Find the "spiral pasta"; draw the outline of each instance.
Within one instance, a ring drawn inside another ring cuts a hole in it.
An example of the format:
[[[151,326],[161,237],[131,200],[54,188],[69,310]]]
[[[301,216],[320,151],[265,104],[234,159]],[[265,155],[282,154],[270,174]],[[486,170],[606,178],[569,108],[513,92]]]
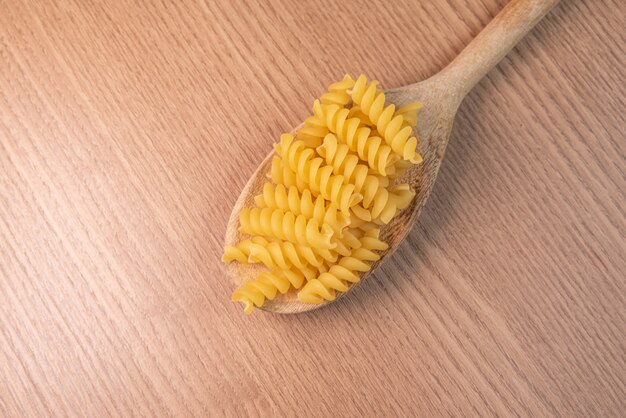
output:
[[[252,243],[249,247],[249,255],[248,260],[251,262],[260,262],[270,268],[274,268],[287,269],[293,267],[301,269],[309,265],[316,267],[322,265],[324,259],[318,256],[309,247],[299,246],[289,242],[270,242],[265,245]],[[336,261],[336,256],[328,261]]]
[[[310,190],[305,190],[300,194],[296,186],[289,187],[288,191],[283,185],[279,185],[275,186],[270,183],[265,183],[262,194],[255,197],[255,202],[258,208],[262,208],[267,207],[273,209],[280,209],[284,211],[289,211],[297,215],[303,214],[307,219],[315,219],[321,224],[326,224],[330,226],[337,235],[341,236],[343,230],[350,222],[349,217],[339,212],[337,206],[333,204],[328,204],[323,197],[319,196],[314,200]]]
[[[304,143],[308,147],[314,148],[320,145],[323,138],[329,131],[324,122],[314,115],[306,118],[303,123],[302,127],[296,132],[296,138]],[[342,106],[347,105],[350,100],[350,95],[346,92],[354,86],[354,81],[349,75],[345,75],[343,80],[333,83],[328,87],[328,91],[323,94],[320,99],[323,104],[336,104]]]
[[[403,160],[399,160],[394,163],[394,168],[392,173],[388,176],[390,180],[395,180],[401,177],[405,174],[406,170],[413,166],[413,164],[407,161]]]
[[[256,236],[251,239],[244,240],[234,246],[225,246],[224,253],[222,257],[222,262],[229,263],[233,261],[236,261],[243,264],[249,264],[250,245],[255,244],[266,244],[269,242],[265,237]]]
[[[374,125],[369,119],[369,118],[362,110],[359,106],[353,106],[353,107],[349,109],[349,111],[347,115],[347,118],[355,118],[359,119],[360,125],[372,128]],[[316,119],[321,122],[323,122],[319,119]]]
[[[342,256],[348,256],[352,250],[357,248],[361,246],[361,245],[358,239],[361,232],[352,230],[344,231],[342,238],[335,241],[337,245],[334,249],[334,252]]]
[[[289,187],[295,187],[301,192],[307,189],[307,184],[293,171],[284,163],[280,157],[274,155],[268,176],[275,184],[282,185]]]
[[[380,229],[414,201],[415,193],[408,184],[401,184],[399,179],[422,157],[416,152],[417,140],[412,134],[421,104],[414,102],[396,109],[392,104],[385,106],[385,95],[376,81],[369,82],[361,75],[356,80],[346,75],[341,81],[331,84],[321,97],[313,103],[312,113],[294,135],[284,133],[274,146],[276,155],[272,159],[267,181],[259,195],[254,197],[254,207],[247,207],[239,213],[239,231],[245,235],[240,242],[225,247],[222,261],[229,263],[239,263],[265,271],[233,291],[232,300],[243,303],[245,312],[250,313],[254,307],[261,307],[268,301],[295,288],[299,302],[317,304],[336,299],[338,292],[346,292],[380,257],[379,252],[387,250],[388,245],[379,239]]]
[[[394,116],[398,116],[398,115],[402,116],[404,120],[409,126],[414,127],[417,125],[418,111],[422,108],[422,104],[419,102],[412,102],[395,110]]]
[[[358,206],[353,209],[353,213],[359,217],[365,216],[365,220],[371,219],[387,224],[395,215],[398,209],[402,209],[409,204],[382,186],[378,177],[370,174],[367,166],[359,163],[358,155],[351,154],[347,144],[340,144],[334,134],[328,134],[325,138],[323,144],[318,148],[318,152],[326,158],[326,163],[333,168],[335,174],[342,175],[347,182],[355,185],[355,192],[363,194],[362,209]]]
[[[325,199],[337,204],[339,208],[345,215],[349,215],[349,208],[359,202],[363,197],[354,192],[355,186],[351,184],[345,184],[343,176],[339,176],[333,175],[333,169],[329,166],[323,166],[323,159],[319,157],[315,157],[316,153],[314,149],[305,147],[302,141],[294,140],[293,136],[289,134],[282,134],[280,143],[275,145],[276,151],[287,163],[292,171],[296,172],[297,176],[309,184],[311,192],[316,195],[320,195]]]
[[[261,307],[264,303],[266,299],[273,300],[276,296],[277,292],[284,294],[292,287],[298,289],[302,286],[305,277],[301,270],[291,269],[289,270],[274,270],[270,272],[261,273],[257,278],[246,283],[232,293],[231,300],[235,302],[242,302],[244,305],[244,312],[248,314],[251,313],[254,306]]]
[[[416,101],[407,104],[401,107],[396,109],[394,113],[394,117],[399,115],[403,117],[404,121],[403,126],[407,125],[413,127],[417,126],[417,115],[418,111],[422,108],[422,104]],[[360,112],[359,117],[366,120],[371,124],[368,116],[363,113],[362,109],[358,106],[353,106],[354,109],[358,109]],[[382,93],[382,90],[376,88],[376,94]],[[377,81],[372,81],[373,85],[377,85]]]
[[[365,76],[360,75],[351,91],[351,96],[354,103],[360,106],[363,111],[382,134],[385,141],[392,149],[406,160],[416,163],[421,162],[421,156],[416,152],[417,140],[412,134],[412,128],[404,123],[404,119],[402,115],[395,115],[395,105],[391,104],[385,107],[385,94],[381,91],[377,89],[375,83],[367,83]]]
[[[345,75],[341,81],[333,83],[329,86],[328,91],[323,94],[320,98],[320,101],[324,104],[335,104],[343,107],[347,105],[350,100],[350,96],[347,91],[354,87],[355,81],[349,75]]]
[[[250,209],[246,208],[240,212],[240,230],[245,233],[250,234],[276,238],[304,245],[313,246],[324,249],[332,249],[337,245],[330,242],[334,231],[326,224],[320,225],[316,219],[309,219],[308,221],[304,215],[295,215],[291,212],[284,212],[279,209],[261,208]]]
[[[326,123],[330,131],[335,134],[342,143],[346,143],[351,151],[356,152],[361,160],[365,161],[370,167],[375,170],[383,176],[387,175],[393,160],[393,151],[391,147],[383,143],[380,137],[373,135],[373,130],[367,125],[363,126],[362,120],[358,117],[349,117],[349,111],[336,105],[322,105],[317,102],[314,104],[314,109]]]
[[[254,237],[249,240],[244,240],[235,246],[226,246],[222,261],[226,262],[237,261],[243,264],[256,263],[261,263],[270,268],[280,268],[285,269],[294,266],[298,268],[303,268],[309,265],[313,267],[318,267],[327,262],[336,262],[339,252],[327,249],[316,248],[279,240],[273,241],[268,240],[262,237]]]
[[[312,148],[319,146],[321,143],[323,138],[329,131],[324,122],[315,116],[310,116],[305,119],[301,128],[296,133],[296,138],[304,143],[307,147]]]
[[[373,229],[378,229],[380,226],[372,222],[364,220],[358,218],[354,218],[351,222],[351,226],[350,224],[351,229],[357,231],[361,232],[365,232],[369,231]]]
[[[378,239],[379,230],[370,230],[360,240],[361,246],[353,250],[349,256],[341,258],[338,263],[330,267],[328,271],[321,274],[315,279],[308,281],[298,293],[298,298],[300,302],[317,304],[321,303],[325,300],[331,301],[335,299],[337,291],[344,292],[348,290],[350,284],[357,283],[360,279],[358,273],[370,271],[370,262],[376,261],[381,258],[374,250],[382,251],[387,249],[388,245]]]

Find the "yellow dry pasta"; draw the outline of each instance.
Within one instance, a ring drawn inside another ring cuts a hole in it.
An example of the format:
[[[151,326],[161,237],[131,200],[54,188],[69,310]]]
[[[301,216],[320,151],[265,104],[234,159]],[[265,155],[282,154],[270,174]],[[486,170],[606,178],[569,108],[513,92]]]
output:
[[[359,106],[353,106],[353,107],[349,109],[349,111],[347,115],[347,118],[355,118],[359,119],[360,125],[363,126],[372,128],[374,126],[369,119],[369,117],[364,113],[363,112]],[[323,121],[318,118],[316,120],[323,123]]]
[[[277,152],[287,164],[291,170],[295,172],[297,176],[309,184],[309,188],[314,195],[320,195],[325,199],[337,204],[340,210],[347,215],[350,207],[358,203],[363,198],[359,194],[355,193],[355,186],[344,181],[343,176],[333,175],[333,168],[330,166],[325,166],[323,159],[316,155],[315,149],[307,148],[302,141],[294,140],[293,136],[289,134],[282,134],[280,144],[275,144],[275,148]]]
[[[345,75],[342,81],[333,83],[329,86],[328,91],[320,96],[320,101],[324,104],[335,104],[343,107],[347,105],[351,99],[348,93],[349,89],[353,88],[355,82],[349,75]]]
[[[315,116],[309,116],[304,120],[303,125],[297,132],[296,135],[297,139],[302,141],[308,147],[313,148],[319,146],[323,138],[329,131],[324,122]]]
[[[360,240],[361,246],[353,250],[349,256],[343,257],[334,265],[329,268],[328,272],[323,273],[319,277],[308,282],[298,293],[298,299],[304,303],[320,303],[326,300],[333,301],[336,297],[336,291],[343,292],[347,291],[349,284],[358,282],[360,279],[358,272],[367,272],[370,268],[370,262],[377,261],[380,257],[374,250],[382,251],[387,249],[388,245],[378,239],[379,230],[370,230]]]
[[[361,231],[351,230],[346,230],[343,235],[342,238],[335,241],[336,247],[332,250],[339,255],[344,256],[348,256],[352,250],[357,248],[361,246],[359,239]],[[336,259],[333,261],[336,262]]]
[[[250,251],[249,249],[251,244],[266,244],[270,242],[266,238],[258,236],[255,236],[250,239],[244,240],[240,242],[234,246],[225,246],[224,253],[222,257],[222,262],[229,263],[235,261],[244,264],[249,264],[249,259]]]
[[[256,208],[250,209],[246,208],[241,211],[240,216],[240,229],[243,233],[268,237],[272,237],[292,242],[324,249],[330,249],[337,246],[330,241],[333,236],[332,228],[326,224],[320,225],[316,219],[308,219],[303,215],[296,215],[291,212],[284,212],[279,209],[261,208]]]
[[[313,148],[320,145],[323,138],[329,131],[324,122],[314,115],[306,118],[303,123],[302,127],[297,131],[296,135],[297,139],[301,140],[309,147]],[[350,76],[346,75],[342,81],[333,83],[329,86],[328,91],[323,94],[320,99],[322,103],[329,104],[336,104],[341,106],[345,106],[351,100],[347,90],[354,86],[354,81]]]
[[[266,299],[273,300],[278,292],[285,294],[291,287],[298,289],[302,286],[305,276],[301,270],[293,269],[288,270],[277,270],[262,273],[255,279],[246,283],[242,286],[233,292],[231,300],[235,302],[242,302],[244,305],[244,312],[248,314],[251,313],[254,306],[259,307],[263,305]]]
[[[419,110],[422,108],[422,104],[419,102],[412,102],[408,104],[399,108],[395,110],[395,115],[399,115],[402,116],[407,124],[413,127],[417,126],[418,114]]]
[[[268,176],[276,185],[283,185],[287,187],[296,187],[300,192],[307,190],[308,186],[301,178],[297,177],[295,172],[290,169],[282,160],[280,157],[274,155]]]
[[[413,132],[411,127],[405,124],[403,116],[395,114],[395,105],[391,104],[385,106],[385,94],[376,88],[376,83],[373,82],[368,84],[365,76],[360,75],[351,91],[351,97],[355,104],[359,105],[364,113],[369,117],[371,122],[377,127],[378,132],[382,133],[384,141],[391,147],[393,151],[401,155],[404,159],[413,163],[417,163],[421,162],[421,156],[416,152],[417,140],[412,134]]]
[[[361,217],[360,213],[367,213],[371,216],[364,215],[366,220],[373,220],[388,224],[398,210],[404,209],[407,204],[394,193],[388,191],[378,177],[370,174],[367,166],[359,163],[359,159],[357,155],[352,154],[346,144],[340,144],[334,134],[328,134],[325,138],[323,143],[318,149],[318,153],[324,157],[328,166],[332,166],[335,174],[342,175],[347,181],[355,186],[354,191],[362,195],[362,207],[353,208],[353,212],[356,216]]]
[[[303,215],[308,219],[315,219],[321,224],[326,224],[330,226],[336,234],[341,235],[344,228],[349,225],[350,221],[349,217],[339,212],[338,208],[335,204],[329,203],[321,196],[317,196],[314,200],[310,190],[304,190],[301,195],[295,186],[290,187],[289,191],[282,185],[275,186],[270,183],[265,183],[262,194],[255,197],[255,202],[258,208],[262,208],[267,207],[273,209],[280,209],[284,211],[289,211],[297,215]]]
[[[368,126],[363,126],[360,117],[354,117],[350,118],[348,109],[342,108],[336,105],[331,105],[325,106],[316,101],[314,105],[314,110],[327,125],[330,131],[335,134],[340,141],[347,144],[350,150],[357,153],[360,159],[364,161],[373,169],[377,171],[383,176],[388,174],[389,168],[394,161],[393,150],[389,145],[383,143],[382,139]]]
[[[280,267],[284,269],[293,266],[298,268],[302,268],[308,265],[314,267],[318,267],[325,262],[335,262],[340,253],[335,250],[316,248],[279,240],[274,241],[270,241],[262,237],[255,237],[251,239],[243,241],[234,246],[227,246],[221,261],[228,262],[236,261],[244,264],[257,263],[261,263],[270,268]]]
[[[412,102],[400,107],[396,109],[394,113],[394,117],[400,115],[404,118],[404,124],[413,127],[417,126],[417,117],[418,111],[422,108],[422,104],[419,102]],[[369,122],[369,117],[362,112],[362,109],[361,113]],[[376,89],[376,94],[382,93],[382,90]],[[357,108],[360,110],[360,106],[353,106],[353,108]],[[377,83],[375,80],[371,83]]]
[[[231,300],[243,303],[246,314],[280,294],[296,291],[299,302],[317,304],[336,299],[338,292],[346,292],[380,257],[380,251],[387,251],[388,245],[379,239],[380,229],[414,201],[415,191],[399,180],[411,166],[422,161],[417,149],[417,139],[413,132],[421,104],[416,101],[397,108],[392,104],[385,104],[385,93],[378,88],[378,81],[368,82],[363,74],[356,79],[346,75],[342,80],[332,84],[313,105],[313,114],[306,118],[295,134],[283,134],[274,146],[275,152],[263,191],[254,198],[254,206],[243,209],[239,214],[240,232],[245,236],[235,245],[225,246],[223,262],[250,265],[263,272],[234,291]]]

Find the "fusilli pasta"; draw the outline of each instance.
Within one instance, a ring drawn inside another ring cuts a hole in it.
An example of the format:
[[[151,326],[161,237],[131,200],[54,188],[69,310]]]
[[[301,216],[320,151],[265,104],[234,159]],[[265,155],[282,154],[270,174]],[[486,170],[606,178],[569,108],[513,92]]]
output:
[[[385,106],[385,94],[376,88],[376,83],[367,83],[365,76],[361,75],[356,81],[351,93],[351,97],[355,104],[359,105],[364,113],[368,116],[370,120],[377,128],[378,132],[382,133],[383,138],[393,151],[401,155],[404,159],[413,163],[417,163],[421,162],[421,156],[416,152],[417,140],[412,134],[412,128],[404,123],[403,115],[395,113],[395,105],[392,104]]]
[[[324,122],[314,115],[307,117],[304,121],[303,126],[296,132],[296,138],[303,141],[306,146],[313,148],[319,146],[324,136],[329,132]],[[328,91],[323,94],[320,99],[322,103],[329,104],[336,104],[342,106],[347,105],[350,100],[350,96],[346,91],[354,86],[354,81],[350,76],[346,75],[342,81],[333,83],[329,86]]]
[[[244,305],[244,312],[250,314],[254,306],[259,307],[263,305],[266,299],[273,300],[278,292],[285,294],[293,285],[293,288],[298,289],[302,286],[305,277],[301,270],[292,269],[288,270],[277,270],[262,273],[255,279],[246,283],[242,286],[233,292],[231,300],[235,302],[242,302]]]
[[[373,131],[368,125],[363,125],[362,120],[358,117],[349,117],[349,111],[336,105],[322,105],[318,102],[314,105],[314,109],[319,113],[331,132],[337,135],[338,139],[343,143],[347,144],[350,150],[357,153],[360,159],[364,161],[373,169],[384,176],[388,174],[391,165],[394,161],[393,150],[389,145],[384,144],[380,137],[373,133]]]
[[[269,241],[262,237],[255,237],[250,240],[244,240],[235,246],[226,246],[222,261],[226,262],[237,261],[244,264],[260,262],[268,267],[273,268],[277,266],[281,268],[288,268],[292,266],[302,268],[308,264],[314,267],[318,267],[325,262],[336,262],[339,251],[311,247],[292,243],[288,241]]]
[[[343,176],[347,181],[355,186],[355,192],[363,195],[362,206],[363,210],[359,207],[353,208],[353,212],[357,217],[365,216],[365,220],[372,220],[386,224],[394,217],[398,209],[403,209],[407,204],[394,193],[387,190],[381,183],[381,179],[377,176],[369,174],[368,166],[359,163],[358,155],[351,154],[347,144],[339,144],[336,137],[332,134],[328,134],[325,138],[323,143],[318,149],[319,154],[325,157],[327,165],[332,167],[335,174]]]
[[[274,155],[268,177],[276,184],[288,187],[297,187],[298,190],[302,192],[308,188],[307,184],[293,171],[284,163],[280,157]]]
[[[338,205],[339,209],[345,214],[349,214],[349,208],[362,200],[362,196],[354,192],[355,186],[344,181],[343,176],[333,175],[333,168],[330,166],[323,166],[323,159],[316,155],[315,150],[306,147],[302,141],[294,140],[294,136],[287,134],[283,134],[279,144],[275,144],[275,148],[277,152],[287,163],[290,169],[296,172],[297,176],[309,184],[311,192],[315,195],[320,195],[325,199]]]
[[[369,263],[377,260],[381,257],[373,251],[382,251],[388,248],[387,244],[378,239],[379,230],[375,229],[367,232],[360,240],[361,246],[353,250],[349,256],[341,258],[337,263],[329,268],[328,272],[322,273],[318,278],[308,281],[298,293],[298,299],[304,303],[320,303],[324,300],[333,301],[336,297],[336,291],[343,292],[347,291],[349,283],[357,283],[360,279],[358,272],[364,272],[369,271],[370,267]]]
[[[308,219],[316,219],[319,224],[326,224],[332,227],[336,234],[341,235],[344,228],[349,225],[350,221],[349,216],[340,213],[336,205],[327,203],[323,196],[317,196],[314,200],[310,190],[305,190],[300,194],[296,186],[290,187],[288,193],[286,188],[282,185],[275,186],[270,183],[265,183],[262,194],[255,197],[255,202],[258,208],[262,208],[267,207],[273,209],[278,209],[291,212],[297,215],[303,215]]]
[[[416,126],[420,103],[410,103],[397,109],[393,104],[385,105],[385,95],[375,80],[369,83],[362,74],[355,80],[349,76],[329,86],[327,91],[313,103],[313,113],[294,134],[283,134],[275,146],[275,155],[261,193],[254,197],[254,208],[244,208],[239,215],[240,232],[248,236],[235,245],[226,246],[222,260],[227,263],[256,264],[258,269],[268,269],[233,292],[232,300],[243,303],[246,314],[290,289],[298,290],[297,297],[300,302],[317,304],[336,299],[338,292],[345,292],[381,257],[378,252],[387,250],[388,245],[379,238],[380,228],[413,202],[415,191],[398,181],[412,165],[421,161],[412,127]]]
[[[241,210],[240,217],[240,229],[243,233],[277,238],[283,240],[324,249],[330,249],[337,246],[330,241],[333,235],[332,228],[326,224],[320,225],[316,219],[309,219],[308,221],[304,215],[295,215],[291,212],[285,212],[278,209],[262,208],[246,209]]]

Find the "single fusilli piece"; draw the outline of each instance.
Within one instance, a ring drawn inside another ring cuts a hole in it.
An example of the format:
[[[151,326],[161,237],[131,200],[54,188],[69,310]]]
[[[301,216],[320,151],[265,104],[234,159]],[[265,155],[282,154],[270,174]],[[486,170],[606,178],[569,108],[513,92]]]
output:
[[[288,241],[270,241],[262,237],[254,237],[249,240],[244,240],[235,246],[226,246],[222,261],[226,262],[237,261],[243,264],[256,263],[261,263],[270,268],[280,268],[285,269],[293,267],[304,268],[309,265],[313,267],[318,267],[324,263],[332,263],[336,261],[339,253],[334,250],[316,248],[292,243]]]
[[[302,271],[297,269],[292,269],[288,270],[277,270],[262,273],[256,278],[244,284],[232,293],[231,301],[240,302],[244,304],[244,312],[247,314],[251,313],[254,307],[260,307],[264,304],[266,299],[273,300],[276,296],[277,292],[284,294],[291,288],[299,289],[305,281],[305,277]]]
[[[284,212],[279,209],[261,208],[255,208],[251,209],[245,208],[240,212],[240,231],[247,234],[269,237],[309,246],[325,249],[331,249],[337,246],[330,241],[333,236],[333,231],[331,227],[325,224],[320,225],[316,219],[309,219],[308,221],[304,215],[295,215],[291,212]]]
[[[392,149],[406,160],[416,164],[422,161],[421,156],[416,152],[417,140],[413,135],[412,128],[406,124],[402,115],[395,115],[395,105],[391,104],[385,107],[385,94],[381,91],[377,89],[375,83],[367,83],[365,76],[360,75],[351,91],[351,96],[354,103],[359,106],[382,135],[384,140]]]
[[[373,251],[380,251],[388,249],[388,245],[378,239],[379,230],[370,230],[360,240],[361,246],[351,252],[350,256],[341,258],[338,263],[330,267],[328,271],[322,274],[317,278],[309,281],[298,293],[298,298],[301,302],[306,303],[318,304],[326,300],[331,301],[336,298],[336,292],[346,292],[351,284],[358,282],[360,279],[360,273],[369,271],[371,262],[376,261],[381,257]]]
[[[250,245],[255,244],[266,244],[270,242],[266,238],[258,236],[256,236],[249,239],[244,240],[233,246],[225,246],[223,255],[221,260],[226,263],[236,261],[243,264],[249,264]],[[313,260],[318,260],[314,255]]]
[[[357,231],[363,233],[372,230],[379,229],[381,225],[378,225],[373,222],[368,221],[358,218],[354,217],[351,222],[350,229],[352,231]]]
[[[350,111],[335,105],[322,105],[318,100],[314,104],[314,110],[320,119],[323,119],[331,132],[334,133],[341,142],[347,144],[350,150],[357,153],[360,159],[368,163],[369,167],[375,170],[383,176],[389,174],[389,170],[394,160],[392,148],[388,145],[383,143],[380,137],[372,136],[373,132],[372,128],[363,125],[359,117],[349,117]]]

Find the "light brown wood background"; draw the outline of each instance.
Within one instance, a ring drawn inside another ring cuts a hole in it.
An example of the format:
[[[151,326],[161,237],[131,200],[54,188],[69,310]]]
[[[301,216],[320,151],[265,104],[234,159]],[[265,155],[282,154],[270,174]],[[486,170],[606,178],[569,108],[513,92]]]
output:
[[[299,316],[279,316],[258,312],[248,318],[229,299],[233,288],[219,259],[226,222],[241,187],[281,132],[288,131],[307,115],[312,99],[343,74],[364,72],[390,88],[432,76],[455,56],[505,4],[505,0],[326,2],[157,1],[0,1],[0,416],[165,416],[345,416],[470,415],[529,416],[623,416],[626,410],[626,201],[625,76],[626,9],[624,1],[564,0],[467,98],[460,109],[437,186],[417,226],[393,259],[350,296],[326,309]]]

